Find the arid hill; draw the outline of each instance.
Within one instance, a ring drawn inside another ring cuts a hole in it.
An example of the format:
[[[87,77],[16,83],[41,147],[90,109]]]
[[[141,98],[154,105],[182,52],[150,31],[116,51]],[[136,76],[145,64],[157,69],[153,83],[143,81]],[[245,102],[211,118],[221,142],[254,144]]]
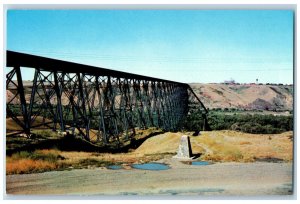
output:
[[[293,85],[269,85],[247,84],[210,84],[192,83],[190,85],[198,96],[209,109],[218,108],[231,108],[253,110],[267,110],[276,111],[293,110]]]
[[[207,108],[212,109],[219,108],[223,109],[226,108],[230,109],[234,108],[238,109],[255,110],[283,111],[288,111],[293,109],[293,85],[269,85],[247,84],[212,84],[191,83],[190,85],[195,92],[202,101]],[[7,90],[6,93],[6,102],[11,101],[11,104],[20,104],[19,96],[15,97],[11,91]],[[29,84],[27,84],[25,99],[29,104],[30,98],[30,90],[31,88]],[[68,105],[68,100],[65,94],[63,92],[62,97],[62,105]],[[50,99],[54,103],[56,103],[56,96]],[[97,97],[94,99],[97,100]]]

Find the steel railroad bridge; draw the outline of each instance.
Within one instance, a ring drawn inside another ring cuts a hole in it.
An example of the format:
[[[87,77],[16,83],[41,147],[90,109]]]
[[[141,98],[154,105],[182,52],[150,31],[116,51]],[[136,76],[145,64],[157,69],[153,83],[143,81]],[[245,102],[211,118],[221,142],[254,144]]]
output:
[[[107,144],[113,141],[117,141],[121,138],[129,139],[134,137],[136,129],[144,129],[152,127],[156,127],[166,131],[176,131],[182,128],[184,119],[193,110],[199,110],[206,126],[207,122],[206,118],[208,111],[188,84],[118,71],[48,58],[11,51],[7,51],[6,96],[6,118],[18,125],[18,131],[12,132],[17,134],[24,133],[29,136],[33,128],[50,128],[54,130],[76,134],[89,141]],[[34,71],[33,81],[25,81],[23,74],[30,69]]]

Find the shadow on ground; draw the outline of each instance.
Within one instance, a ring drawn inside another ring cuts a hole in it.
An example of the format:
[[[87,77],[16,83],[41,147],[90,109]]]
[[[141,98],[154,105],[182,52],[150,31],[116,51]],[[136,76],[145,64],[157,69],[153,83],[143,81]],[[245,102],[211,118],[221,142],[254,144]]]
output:
[[[135,149],[139,147],[142,143],[150,137],[164,133],[161,131],[156,131],[158,132],[153,132],[149,134],[142,138],[136,139],[132,138],[129,143],[125,144],[121,144],[99,145],[94,144],[82,139],[81,138],[70,134],[65,136],[61,136],[56,138],[27,138],[21,137],[7,138],[6,147],[6,151],[7,157],[17,152],[22,151],[32,151],[40,149],[57,149],[63,151],[83,151],[88,152],[111,153],[125,153],[131,150],[131,149]]]

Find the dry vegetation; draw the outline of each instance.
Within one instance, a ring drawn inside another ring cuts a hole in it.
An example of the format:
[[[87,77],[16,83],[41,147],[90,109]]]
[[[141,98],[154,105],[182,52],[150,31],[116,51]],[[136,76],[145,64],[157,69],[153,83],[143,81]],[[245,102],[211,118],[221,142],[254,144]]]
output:
[[[13,160],[9,158],[7,158],[7,162],[6,169],[7,174],[18,174],[27,173],[42,172],[44,171],[57,169],[57,165],[56,164],[45,161],[35,160],[29,159],[25,159]]]
[[[116,154],[106,153],[79,152],[71,151],[73,152],[54,150],[37,150],[33,152],[22,152],[14,154],[6,157],[6,174],[13,174],[32,173],[48,171],[53,170],[69,170],[75,168],[86,168],[105,167],[111,165],[118,164],[123,165],[124,168],[130,169],[130,164],[137,163],[144,163],[161,159],[167,157],[171,157],[171,155],[165,154],[155,154],[147,155],[131,152],[133,153],[120,153]],[[49,160],[49,154],[55,155],[55,159],[51,159],[51,155]]]
[[[189,85],[194,89],[195,92],[200,98],[207,108],[213,109],[214,108],[232,108],[256,110],[260,109],[264,110],[264,106],[267,105],[269,106],[269,110],[277,109],[278,110],[292,110],[293,102],[293,87],[286,85],[265,85],[247,84],[243,85],[235,84],[209,84],[193,83]]]
[[[262,134],[250,134],[232,131],[215,131],[203,133],[203,137],[197,138],[198,142],[203,145],[207,145],[207,147],[213,152],[209,153],[205,152],[202,159],[206,160],[221,161],[230,161],[251,162],[257,160],[275,160],[292,161],[293,155],[293,144],[291,140],[292,136],[292,132],[288,132],[280,134],[273,134],[268,135]]]
[[[191,142],[193,154],[199,154],[201,155],[199,159],[204,160],[219,161],[226,162],[230,161],[245,162],[252,162],[258,160],[272,160],[292,161],[293,157],[293,144],[292,140],[293,134],[292,132],[287,132],[280,134],[249,134],[240,132],[224,130],[226,131],[212,131],[202,132],[200,136],[195,137],[191,136]],[[182,133],[167,133],[150,138],[144,142],[135,152],[143,154],[172,153],[175,154],[177,150]],[[184,134],[191,135],[189,132]]]
[[[30,152],[23,151],[16,153],[11,156],[6,157],[6,170],[7,174],[12,174],[29,173],[40,172],[57,169],[61,167],[61,164],[59,160],[64,159],[58,153],[58,151],[54,150],[37,150],[33,152]]]
[[[89,152],[67,151],[62,151],[55,149],[46,149],[31,151],[22,151],[6,157],[6,173],[11,174],[30,173],[54,170],[61,170],[77,168],[86,168],[105,167],[114,164],[121,164],[126,169],[130,169],[130,164],[137,163],[143,163],[171,157],[176,154],[180,140],[180,137],[184,134],[190,135],[193,134],[189,132],[181,133],[171,133],[169,132],[151,137],[147,140],[135,150],[131,150],[127,153],[101,153]],[[201,136],[190,136],[193,154],[200,155],[197,160],[206,160],[218,162],[253,162],[258,160],[279,161],[290,162],[293,158],[293,132],[287,132],[280,134],[272,134],[268,135],[258,134],[249,134],[233,131],[212,131],[208,132],[201,132]]]

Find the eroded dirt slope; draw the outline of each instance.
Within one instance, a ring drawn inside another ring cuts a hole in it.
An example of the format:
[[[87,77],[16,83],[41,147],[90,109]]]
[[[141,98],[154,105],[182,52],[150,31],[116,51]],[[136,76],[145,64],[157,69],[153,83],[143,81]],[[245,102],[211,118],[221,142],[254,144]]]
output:
[[[194,83],[190,85],[198,96],[202,100],[206,107],[210,108],[233,108],[253,110],[292,110],[293,104],[293,87],[289,85],[264,85],[248,84],[244,85],[238,84],[206,84]]]

